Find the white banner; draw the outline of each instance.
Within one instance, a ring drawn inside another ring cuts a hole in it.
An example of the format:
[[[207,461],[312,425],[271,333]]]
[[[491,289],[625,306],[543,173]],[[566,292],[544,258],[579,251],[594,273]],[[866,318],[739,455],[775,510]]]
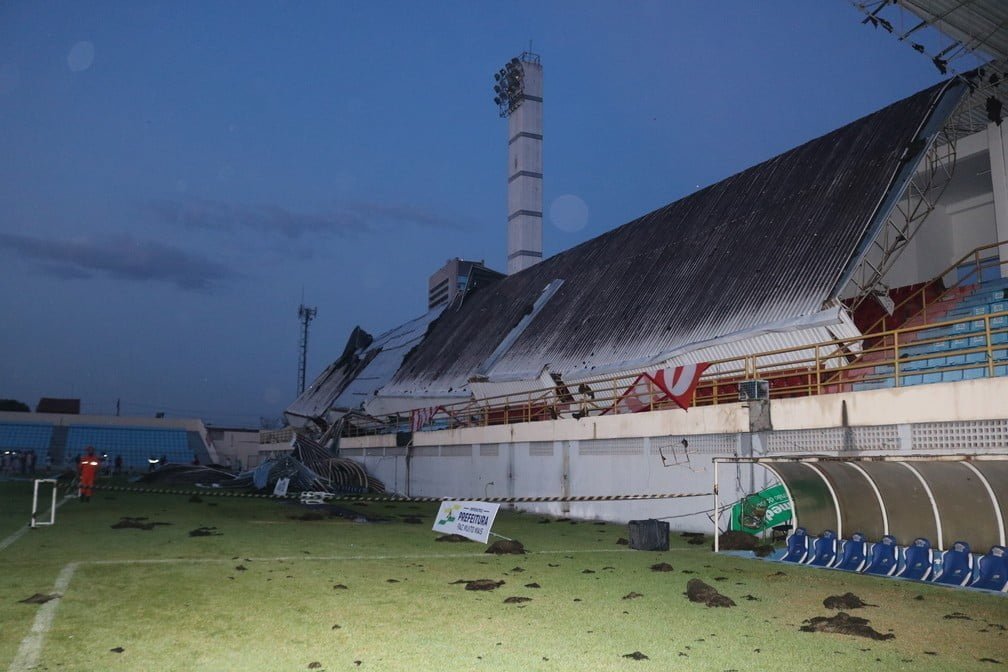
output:
[[[442,502],[432,531],[448,534],[457,534],[487,544],[491,529],[500,504],[475,501],[447,501]]]
[[[276,484],[273,492],[274,496],[282,497],[286,496],[289,485],[290,479],[288,476],[283,478],[279,478]]]

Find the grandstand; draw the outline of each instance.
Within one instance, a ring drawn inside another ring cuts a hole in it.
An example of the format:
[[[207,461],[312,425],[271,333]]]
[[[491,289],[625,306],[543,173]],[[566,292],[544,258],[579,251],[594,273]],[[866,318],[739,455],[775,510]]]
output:
[[[128,471],[147,471],[150,459],[189,464],[198,458],[202,463],[216,462],[218,457],[213,445],[206,440],[207,429],[200,420],[176,420],[156,418],[137,418],[67,414],[0,412],[0,451],[12,451],[22,453],[34,451],[39,471],[48,463],[52,469],[59,469],[73,465],[76,456],[83,454],[88,446],[93,446],[99,454],[107,455],[107,466],[111,467],[116,456],[122,456],[124,469]]]
[[[1005,80],[1004,6],[983,2],[856,3],[871,24],[898,33],[907,24],[914,48],[956,76],[476,291],[443,312],[432,312],[374,338],[358,327],[341,356],[286,412],[296,428],[334,441],[341,455],[358,460],[394,490],[413,494],[467,496],[607,495],[655,492],[699,493],[710,489],[714,460],[736,459],[712,509],[689,500],[622,503],[572,502],[522,505],[533,511],[618,521],[651,517],[670,519],[673,529],[704,531],[733,503],[782,481],[762,460],[824,456],[842,458],[1008,459],[1008,233],[1008,137],[1001,122],[1000,87]],[[962,542],[981,552],[1006,544],[1006,494],[992,485],[990,523],[972,539],[967,524],[954,537],[935,533],[939,505],[869,529],[844,529],[876,541],[895,534],[899,545],[929,537],[940,551]],[[913,31],[935,27],[959,40],[959,48],[930,54]],[[958,57],[978,50],[995,57],[979,70],[957,70]],[[812,516],[811,536],[840,531],[839,521]],[[934,495],[924,478],[904,483],[917,502]],[[914,13],[919,20],[898,23],[884,17],[897,9]],[[950,496],[943,490],[946,508],[968,506]],[[790,501],[809,512],[809,497]]]

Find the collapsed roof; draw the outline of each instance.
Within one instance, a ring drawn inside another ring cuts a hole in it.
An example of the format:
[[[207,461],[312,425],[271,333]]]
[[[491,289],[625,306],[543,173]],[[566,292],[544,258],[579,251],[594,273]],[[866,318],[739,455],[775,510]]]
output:
[[[634,220],[468,296],[461,307],[421,318],[400,327],[411,346],[387,360],[380,376],[371,376],[372,362],[357,371],[364,411],[377,415],[471,397],[474,387],[497,384],[510,393],[518,380],[540,389],[545,369],[568,382],[680,364],[769,349],[782,338],[809,344],[858,333],[838,301],[847,279],[915,171],[922,156],[968,86],[955,80],[926,90]],[[324,394],[307,391],[287,412],[303,416],[319,412],[319,404],[339,387],[341,394],[329,408],[350,407],[346,382]],[[378,345],[354,355],[362,362]],[[338,361],[315,383],[322,384]]]

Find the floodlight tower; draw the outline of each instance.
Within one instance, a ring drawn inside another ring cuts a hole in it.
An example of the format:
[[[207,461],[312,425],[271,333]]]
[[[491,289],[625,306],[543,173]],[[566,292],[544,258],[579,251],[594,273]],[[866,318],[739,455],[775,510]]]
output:
[[[508,228],[507,273],[512,274],[538,263],[542,258],[542,142],[543,138],[542,103],[542,68],[539,55],[525,51],[520,57],[513,58],[495,74],[494,97],[500,116],[508,118]]]
[[[314,319],[317,313],[317,307],[308,307],[303,304],[300,304],[298,314],[301,325],[300,350],[298,377],[298,395],[300,396],[303,392],[305,387],[306,367],[309,323]]]

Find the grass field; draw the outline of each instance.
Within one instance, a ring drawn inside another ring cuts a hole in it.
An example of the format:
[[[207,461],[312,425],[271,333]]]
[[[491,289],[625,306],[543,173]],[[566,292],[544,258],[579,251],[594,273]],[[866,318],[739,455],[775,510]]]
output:
[[[761,670],[830,669],[996,670],[1008,665],[1008,599],[994,595],[796,567],[713,553],[675,538],[669,553],[630,551],[615,540],[627,534],[624,526],[551,521],[535,514],[500,512],[494,530],[524,543],[527,556],[492,556],[478,543],[439,543],[431,530],[436,504],[374,503],[352,507],[366,516],[388,518],[388,522],[359,523],[348,519],[298,520],[308,508],[265,500],[204,497],[201,503],[176,495],[98,493],[88,505],[70,499],[58,510],[56,526],[27,532],[0,550],[0,669],[79,670],[549,670]],[[850,591],[876,606],[852,611],[895,639],[880,641],[846,635],[800,632],[803,619],[835,614],[822,605],[823,598]],[[23,481],[0,484],[0,539],[9,539],[28,519],[31,486]],[[701,578],[738,603],[735,608],[711,608],[689,602],[683,594],[689,578]],[[123,515],[163,523],[150,530],[111,528]],[[456,580],[486,579],[506,582],[493,592],[468,591]],[[63,595],[42,606],[18,602],[36,593]],[[215,536],[191,537],[190,530],[214,527]],[[673,565],[674,572],[655,572],[649,568],[660,561]],[[503,602],[513,595],[532,599],[517,605]],[[624,657],[636,651],[648,656],[641,660]],[[404,522],[413,515],[423,524]]]

